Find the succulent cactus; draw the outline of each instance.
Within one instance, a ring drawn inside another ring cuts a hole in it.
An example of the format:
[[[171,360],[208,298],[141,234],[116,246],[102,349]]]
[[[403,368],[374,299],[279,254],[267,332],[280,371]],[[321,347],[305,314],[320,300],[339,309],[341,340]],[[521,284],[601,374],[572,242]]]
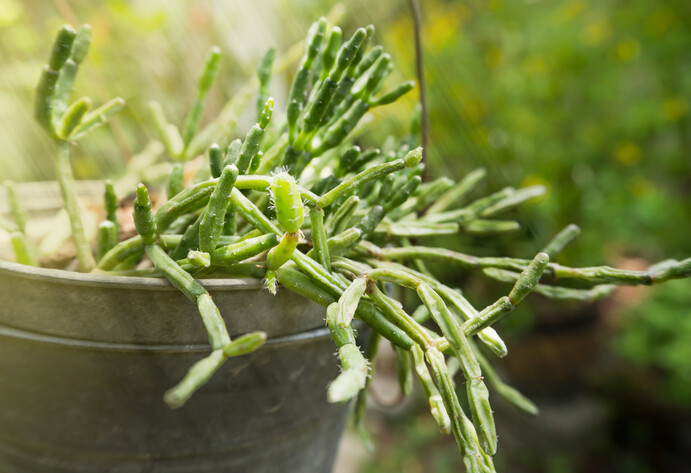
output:
[[[544,187],[507,188],[467,203],[467,196],[487,174],[480,168],[457,181],[445,178],[422,184],[422,149],[404,145],[386,152],[361,149],[353,144],[354,131],[368,110],[394,102],[415,87],[407,81],[379,94],[393,61],[379,46],[369,47],[375,27],[359,28],[344,42],[341,30],[321,19],[310,27],[290,90],[284,123],[274,124],[279,133],[264,133],[271,122],[280,120],[269,93],[274,51],[267,53],[259,69],[258,123],[240,140],[231,141],[225,152],[218,144],[208,145],[209,171],[184,188],[181,164],[172,165],[166,191],[168,200],[154,211],[146,186],[137,186],[133,214],[138,236],[117,243],[116,199],[112,185],[106,183],[105,202],[107,219],[100,227],[95,261],[81,225],[69,159],[69,144],[105,121],[124,105],[119,98],[92,112],[88,97],[66,106],[74,78],[90,43],[90,27],[60,29],[36,91],[36,118],[56,142],[58,178],[71,223],[80,270],[112,274],[163,277],[196,304],[208,334],[211,353],[191,367],[185,377],[163,397],[170,406],[180,408],[228,359],[260,349],[267,335],[257,331],[232,340],[220,312],[198,279],[214,273],[265,278],[268,290],[274,293],[282,287],[326,307],[326,321],[338,350],[342,371],[325,394],[330,402],[343,403],[357,397],[354,418],[361,420],[373,360],[382,337],[395,346],[403,392],[409,391],[414,370],[441,432],[453,434],[468,472],[492,472],[497,443],[488,387],[528,414],[537,414],[537,406],[500,380],[478,345],[501,357],[508,354],[505,344],[491,325],[511,312],[531,291],[553,299],[592,300],[608,295],[616,285],[649,285],[691,276],[691,259],[666,261],[641,272],[602,267],[570,268],[554,262],[562,249],[579,235],[579,228],[570,224],[531,259],[473,256],[448,249],[410,244],[410,239],[461,232],[479,235],[511,232],[520,226],[516,221],[495,219],[500,214],[544,193]],[[181,131],[167,121],[159,104],[150,104],[155,126],[172,160],[183,162],[198,155],[209,133],[199,132],[203,102],[218,72],[221,51],[213,47],[200,77],[197,94]],[[457,289],[441,283],[423,263],[436,260],[512,285],[509,294],[479,310]],[[463,411],[446,360],[458,360],[471,412]],[[372,334],[366,354],[359,351],[352,323],[356,317],[369,326]],[[387,290],[395,286],[415,291],[420,303],[403,305]],[[15,238],[18,260],[34,264],[24,237]],[[23,235],[24,217],[16,198],[12,200],[18,235]],[[154,268],[130,269],[146,256]]]

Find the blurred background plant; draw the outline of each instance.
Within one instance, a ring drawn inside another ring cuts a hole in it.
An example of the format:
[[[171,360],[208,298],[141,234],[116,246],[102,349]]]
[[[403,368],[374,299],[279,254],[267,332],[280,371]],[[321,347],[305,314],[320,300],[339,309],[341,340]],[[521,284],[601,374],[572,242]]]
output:
[[[424,57],[431,122],[430,146],[427,152],[429,177],[461,176],[480,166],[488,169],[488,186],[544,184],[550,192],[521,211],[525,227],[515,234],[477,242],[471,236],[444,243],[470,248],[469,253],[532,255],[560,228],[574,221],[585,232],[564,254],[564,263],[584,265],[602,262],[639,267],[665,256],[679,258],[691,255],[691,4],[686,0],[623,2],[619,0],[464,0],[426,0],[422,6]],[[314,19],[329,12],[347,32],[357,25],[375,23],[377,40],[391,52],[396,65],[394,82],[415,77],[412,19],[407,0],[349,0],[168,1],[0,0],[0,176],[18,181],[53,180],[52,147],[34,121],[31,107],[34,84],[45,58],[45,46],[62,23],[91,23],[94,34],[92,52],[75,89],[99,102],[121,95],[129,106],[108,126],[94,132],[73,153],[76,178],[117,178],[125,174],[127,162],[157,136],[146,105],[150,99],[160,102],[170,120],[180,124],[191,102],[199,70],[211,45],[218,44],[224,52],[217,84],[211,89],[204,114],[212,117],[253,76],[264,52],[271,47],[286,55]],[[498,464],[516,471],[683,471],[676,456],[691,450],[691,351],[691,288],[686,280],[652,290],[626,290],[607,302],[585,306],[555,305],[536,296],[499,327],[514,334],[508,341],[511,354],[504,365],[509,380],[541,402],[543,416],[537,421],[510,418]],[[366,456],[364,471],[389,472],[458,471],[453,445],[442,443],[412,404],[399,416],[382,415],[376,426],[381,446],[376,456]],[[405,137],[416,101],[412,93],[394,106],[377,110],[380,126],[364,131],[361,141],[380,147],[389,136]],[[271,94],[285,104],[290,67],[272,78]],[[469,299],[489,300],[505,288],[485,284],[468,293]],[[256,117],[251,99],[238,121],[238,130],[246,130]],[[442,266],[434,269],[449,279],[461,277]],[[527,454],[538,446],[550,449],[546,455]],[[572,426],[555,434],[555,424]],[[521,436],[521,427],[534,434]]]

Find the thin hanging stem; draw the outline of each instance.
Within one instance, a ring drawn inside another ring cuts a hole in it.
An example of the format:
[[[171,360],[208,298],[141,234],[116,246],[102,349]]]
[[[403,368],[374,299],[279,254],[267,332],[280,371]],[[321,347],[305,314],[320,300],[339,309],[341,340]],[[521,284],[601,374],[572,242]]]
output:
[[[418,0],[409,0],[409,4],[413,18],[414,24],[414,34],[416,57],[416,74],[418,79],[421,110],[421,136],[423,151],[423,155],[426,159],[428,155],[429,129],[429,117],[427,103],[426,89],[424,71],[421,35],[422,26],[420,9]],[[424,168],[422,177],[423,181],[427,181],[428,167]]]

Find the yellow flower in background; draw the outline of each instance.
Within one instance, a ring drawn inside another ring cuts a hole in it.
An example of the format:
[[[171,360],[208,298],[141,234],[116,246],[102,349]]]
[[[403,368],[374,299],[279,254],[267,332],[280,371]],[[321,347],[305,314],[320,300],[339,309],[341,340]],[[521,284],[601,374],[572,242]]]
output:
[[[639,42],[633,39],[628,40],[618,43],[616,50],[616,56],[619,61],[623,62],[627,62],[635,59],[639,57],[641,48]]]
[[[601,44],[607,40],[611,33],[611,28],[607,21],[603,19],[599,19],[592,22],[582,30],[580,37],[581,41],[586,45],[593,46]]]
[[[647,179],[642,175],[638,175],[633,177],[629,181],[629,187],[633,195],[637,197],[650,196],[654,194],[656,190],[652,182]]]
[[[666,119],[672,121],[676,121],[682,118],[688,114],[689,110],[689,101],[682,97],[674,97],[664,101],[662,107],[663,105],[663,113]]]
[[[569,2],[562,7],[557,12],[559,18],[568,22],[578,17],[587,9],[588,5],[585,1],[581,0],[574,0],[576,1]]]
[[[426,43],[432,51],[438,51],[442,49],[450,43],[457,37],[464,22],[466,22],[471,15],[470,11],[465,5],[453,4],[444,4],[434,3],[429,10],[427,24],[425,25],[427,33],[425,37]]]
[[[641,150],[632,142],[627,141],[625,142],[620,142],[617,146],[614,152],[614,156],[616,160],[625,165],[630,166],[639,163],[642,159],[643,155]]]
[[[522,66],[522,71],[527,75],[538,75],[545,72],[547,68],[545,59],[539,55],[531,55],[524,59]]]
[[[448,16],[442,15],[431,19],[430,20],[428,28],[427,43],[432,51],[438,51],[451,41],[456,33],[457,29],[454,19]]]

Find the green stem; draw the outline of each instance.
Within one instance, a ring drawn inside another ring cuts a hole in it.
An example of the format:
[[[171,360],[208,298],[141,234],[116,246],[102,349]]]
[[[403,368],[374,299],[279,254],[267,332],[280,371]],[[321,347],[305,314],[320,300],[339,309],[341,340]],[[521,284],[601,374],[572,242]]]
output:
[[[445,210],[455,202],[460,200],[476,187],[477,184],[486,176],[487,172],[485,168],[478,168],[468,174],[459,182],[437,199],[435,203],[431,205],[427,211],[428,214],[433,214],[441,212]]]
[[[339,311],[337,303],[332,303],[327,309],[327,322],[334,341],[338,347],[342,370],[339,376],[330,384],[327,394],[330,403],[344,403],[356,396],[365,387],[369,370],[367,361],[364,357],[355,343],[355,334],[350,323],[341,328],[336,320]]]
[[[78,204],[75,188],[75,184],[70,161],[70,156],[69,143],[64,141],[58,141],[58,152],[56,166],[56,172],[61,194],[64,204],[65,209],[69,217],[73,240],[77,253],[80,272],[90,272],[96,265],[90,246],[86,238]]]
[[[14,232],[9,235],[17,263],[27,265],[36,266],[40,266],[36,249],[32,243],[23,232]]]
[[[207,356],[194,364],[188,371],[184,378],[177,385],[166,392],[164,396],[164,400],[168,406],[175,409],[183,406],[192,396],[196,391],[206,384],[216,371],[223,365],[227,358],[225,357],[222,349],[217,349]]]
[[[324,227],[324,219],[323,210],[316,207],[311,207],[309,213],[310,215],[312,240],[315,260],[319,262],[326,270],[331,271],[331,264],[330,255],[326,233]]]
[[[414,345],[410,351],[413,359],[414,368],[419,381],[422,386],[429,403],[431,412],[441,432],[447,434],[451,432],[451,422],[448,414],[446,410],[441,396],[432,379],[424,359],[424,353],[419,346]]]

